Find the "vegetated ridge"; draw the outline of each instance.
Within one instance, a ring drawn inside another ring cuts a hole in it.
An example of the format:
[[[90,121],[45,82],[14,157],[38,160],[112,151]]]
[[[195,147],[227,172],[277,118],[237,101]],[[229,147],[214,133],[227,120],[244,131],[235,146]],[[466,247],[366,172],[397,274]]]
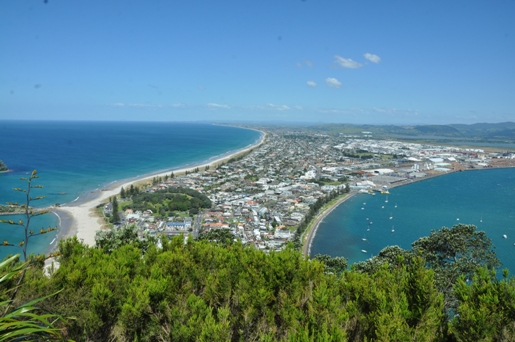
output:
[[[402,125],[364,125],[338,124],[311,126],[311,128],[329,132],[337,131],[346,134],[361,134],[364,132],[370,132],[375,135],[389,135],[393,134],[398,135],[412,136],[414,137],[423,135],[428,136],[453,137],[484,139],[515,139],[515,122],[504,122],[502,123],[478,123],[469,125],[465,124],[433,125],[416,125],[412,126]]]

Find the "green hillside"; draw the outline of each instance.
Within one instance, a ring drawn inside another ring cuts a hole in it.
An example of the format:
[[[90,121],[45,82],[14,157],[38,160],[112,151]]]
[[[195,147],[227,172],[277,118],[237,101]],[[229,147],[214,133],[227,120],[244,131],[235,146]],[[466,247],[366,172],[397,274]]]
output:
[[[361,135],[365,132],[371,132],[373,136],[382,137],[393,135],[397,135],[415,138],[418,136],[451,137],[455,138],[458,137],[490,140],[501,139],[515,140],[515,123],[511,122],[505,122],[503,123],[480,123],[468,125],[464,124],[436,125],[423,125],[407,126],[385,125],[364,125],[342,124],[333,124],[310,126],[309,129],[330,134]]]
[[[438,287],[447,274],[431,268],[420,256],[393,247],[358,268],[344,271],[326,267],[321,261],[308,259],[293,249],[268,253],[236,243],[220,244],[204,241],[186,241],[180,236],[172,240],[162,239],[161,249],[151,244],[144,254],[135,244],[129,242],[110,252],[81,244],[76,238],[59,242],[60,268],[50,277],[46,277],[36,265],[29,269],[16,298],[17,304],[58,292],[53,297],[38,304],[45,313],[56,313],[69,318],[65,326],[67,337],[79,341],[406,341],[457,341],[504,340],[515,333],[515,279],[497,281],[494,273],[481,268],[467,278],[456,273],[454,267],[447,268],[454,278],[452,293],[453,302],[449,302]],[[15,276],[0,288],[4,298],[9,287],[15,286],[17,280]],[[474,266],[468,258],[477,251],[464,256],[466,268]],[[424,244],[432,242],[430,237],[419,241]],[[451,313],[445,309],[449,305],[454,308]]]

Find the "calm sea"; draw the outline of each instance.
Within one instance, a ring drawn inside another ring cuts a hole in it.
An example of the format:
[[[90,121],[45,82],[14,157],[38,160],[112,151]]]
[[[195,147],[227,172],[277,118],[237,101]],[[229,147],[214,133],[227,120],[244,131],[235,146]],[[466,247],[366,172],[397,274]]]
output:
[[[452,226],[459,223],[476,225],[479,230],[485,231],[492,241],[496,252],[504,267],[515,273],[515,168],[509,169],[493,169],[453,173],[392,189],[389,195],[376,195],[358,194],[343,203],[324,219],[317,232],[311,247],[311,255],[324,254],[335,256],[343,256],[349,259],[349,264],[369,258],[388,245],[397,245],[406,249],[411,249],[411,243],[423,236],[429,235],[432,230]]]
[[[206,124],[149,122],[70,122],[17,121],[0,121],[0,158],[14,171],[9,173],[0,173],[0,203],[19,201],[23,204],[23,197],[11,188],[27,186],[19,177],[26,177],[36,168],[40,178],[33,184],[41,184],[45,188],[32,190],[32,196],[47,196],[42,200],[34,202],[34,206],[44,206],[75,201],[82,201],[91,196],[92,191],[103,188],[114,182],[160,171],[177,169],[189,165],[197,164],[243,148],[257,141],[260,137],[260,133],[252,130]],[[56,232],[32,238],[29,249],[34,252],[45,252],[56,236]],[[0,239],[15,243],[22,239],[18,228],[0,223]],[[52,213],[36,218],[31,226],[36,232],[42,227],[58,225],[58,217]],[[20,249],[12,247],[0,247],[0,260],[9,254],[19,253]],[[0,219],[20,219],[20,216],[2,216]]]

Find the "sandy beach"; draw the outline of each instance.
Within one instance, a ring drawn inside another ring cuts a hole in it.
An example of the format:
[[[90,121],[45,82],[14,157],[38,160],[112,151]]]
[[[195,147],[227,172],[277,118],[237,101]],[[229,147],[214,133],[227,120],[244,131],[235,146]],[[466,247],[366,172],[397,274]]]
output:
[[[66,204],[54,209],[53,212],[59,216],[60,224],[60,228],[59,239],[75,236],[84,243],[91,246],[95,245],[95,235],[97,231],[102,229],[105,224],[104,219],[97,214],[96,207],[103,203],[107,202],[110,197],[119,195],[122,187],[126,189],[133,185],[140,186],[146,183],[150,183],[153,177],[163,177],[173,172],[175,176],[183,175],[187,171],[192,171],[196,168],[202,169],[208,166],[212,169],[232,158],[238,157],[259,146],[263,143],[266,137],[266,133],[260,131],[262,135],[259,141],[248,147],[230,154],[223,156],[218,159],[176,170],[172,169],[157,173],[146,175],[140,178],[115,183],[108,188],[94,193],[95,197],[91,199],[76,205],[72,204]]]

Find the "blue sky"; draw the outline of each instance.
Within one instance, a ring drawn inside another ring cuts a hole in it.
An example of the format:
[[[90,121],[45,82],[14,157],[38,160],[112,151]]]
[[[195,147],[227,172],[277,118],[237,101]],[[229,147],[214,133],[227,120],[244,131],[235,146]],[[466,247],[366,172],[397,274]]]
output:
[[[322,0],[246,1],[129,1],[4,0],[0,7],[0,119],[191,121],[201,120],[230,121],[331,122],[380,124],[465,123],[515,121],[515,1],[326,1]]]

